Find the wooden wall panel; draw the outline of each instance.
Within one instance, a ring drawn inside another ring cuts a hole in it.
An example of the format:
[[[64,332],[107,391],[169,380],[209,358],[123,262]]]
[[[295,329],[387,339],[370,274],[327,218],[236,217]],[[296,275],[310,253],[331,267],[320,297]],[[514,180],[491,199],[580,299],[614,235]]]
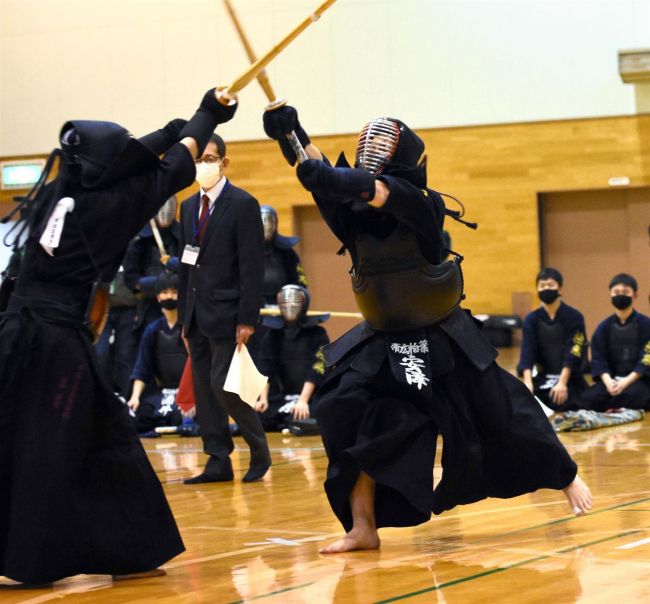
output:
[[[511,312],[511,292],[534,292],[533,280],[540,263],[537,198],[539,193],[604,188],[611,176],[628,176],[633,186],[650,186],[650,115],[423,130],[419,131],[427,146],[430,187],[458,196],[467,206],[467,218],[481,223],[476,232],[449,221],[454,249],[463,254],[468,297],[467,306],[478,312]],[[279,212],[281,233],[290,234],[294,231],[292,207],[312,204],[311,199],[296,180],[294,170],[288,166],[273,141],[230,142],[227,153],[232,160],[227,173],[234,183],[250,191],[260,202],[273,205]],[[315,137],[313,142],[334,161],[341,149],[353,159],[356,135]],[[309,275],[310,279],[346,278],[345,275],[320,275]]]

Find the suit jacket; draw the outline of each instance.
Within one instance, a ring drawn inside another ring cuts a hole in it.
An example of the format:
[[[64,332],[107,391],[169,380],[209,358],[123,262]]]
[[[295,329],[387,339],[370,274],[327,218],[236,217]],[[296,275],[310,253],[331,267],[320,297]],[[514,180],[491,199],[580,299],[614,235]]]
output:
[[[185,333],[190,334],[194,328],[207,337],[235,337],[237,324],[256,326],[263,297],[264,261],[264,239],[259,203],[250,194],[228,182],[216,201],[205,232],[196,264],[192,266],[181,261],[179,271],[179,321],[184,325]],[[181,258],[186,245],[199,245],[193,238],[197,228],[200,197],[198,193],[183,203],[181,207],[179,250]]]

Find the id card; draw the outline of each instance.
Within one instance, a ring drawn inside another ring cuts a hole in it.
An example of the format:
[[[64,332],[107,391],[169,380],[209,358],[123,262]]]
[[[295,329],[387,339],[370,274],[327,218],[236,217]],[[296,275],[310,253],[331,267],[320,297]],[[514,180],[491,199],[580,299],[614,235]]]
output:
[[[181,260],[182,263],[187,264],[192,266],[196,265],[198,257],[200,251],[200,247],[187,244],[184,249]]]

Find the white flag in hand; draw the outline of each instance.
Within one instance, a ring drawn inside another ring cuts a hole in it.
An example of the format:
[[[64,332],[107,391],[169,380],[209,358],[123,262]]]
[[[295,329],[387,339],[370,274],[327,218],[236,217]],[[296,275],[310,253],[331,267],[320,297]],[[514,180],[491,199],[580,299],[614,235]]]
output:
[[[239,351],[236,347],[227,375],[224,386],[224,390],[237,394],[243,401],[252,406],[254,406],[259,396],[266,385],[268,380],[267,376],[262,375],[257,369],[247,349],[246,345],[242,345]]]

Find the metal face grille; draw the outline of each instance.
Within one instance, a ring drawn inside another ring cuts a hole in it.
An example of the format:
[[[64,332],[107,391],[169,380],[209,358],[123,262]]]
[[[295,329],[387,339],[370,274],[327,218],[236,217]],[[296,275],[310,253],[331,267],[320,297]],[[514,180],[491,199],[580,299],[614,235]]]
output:
[[[399,127],[397,123],[387,118],[377,118],[365,125],[360,134],[358,139],[355,166],[365,169],[376,175],[380,174],[385,167],[389,163],[395,152],[399,138]]]
[[[263,226],[265,242],[273,240],[277,232],[277,228],[278,222],[277,215],[273,209],[264,205],[261,209],[261,215]]]
[[[163,228],[170,227],[176,217],[177,204],[177,200],[175,196],[172,196],[167,199],[156,215],[156,220],[158,225]]]
[[[301,288],[298,286],[287,285],[282,288],[278,294],[278,304],[281,313],[284,319],[289,322],[297,320],[301,315],[306,302],[305,295]]]

